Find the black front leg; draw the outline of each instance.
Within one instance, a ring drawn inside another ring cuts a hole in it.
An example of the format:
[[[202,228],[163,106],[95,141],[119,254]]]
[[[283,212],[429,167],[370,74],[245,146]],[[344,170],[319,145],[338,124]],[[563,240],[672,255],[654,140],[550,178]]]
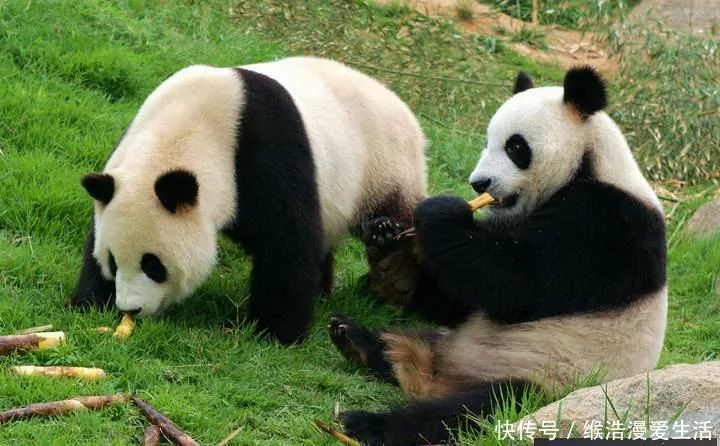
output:
[[[247,316],[250,320],[258,322],[256,328],[258,332],[269,334],[285,345],[303,342],[313,317],[315,304],[322,291],[323,277],[323,259],[319,249],[308,248],[306,252],[289,250],[280,246],[272,246],[268,244],[253,254],[253,268],[251,278],[251,293]]]
[[[84,246],[83,255],[83,262],[78,280],[70,299],[67,303],[67,307],[84,309],[91,307],[105,308],[114,302],[115,285],[113,281],[108,280],[102,275],[100,266],[97,261],[93,256],[94,242],[94,224],[92,224]]]

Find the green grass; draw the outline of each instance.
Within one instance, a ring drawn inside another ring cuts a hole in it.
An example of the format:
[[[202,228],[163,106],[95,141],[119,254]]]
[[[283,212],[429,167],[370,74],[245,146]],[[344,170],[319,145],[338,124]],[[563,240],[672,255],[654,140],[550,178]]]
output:
[[[617,19],[622,17],[641,0],[539,0],[538,22],[542,24],[549,25],[558,25],[564,28],[586,30],[610,25]],[[532,11],[532,0],[476,0],[494,6],[499,10],[517,19],[530,22]]]
[[[388,306],[378,304],[354,287],[358,277],[367,270],[358,243],[349,240],[337,257],[337,292],[319,305],[308,343],[291,348],[255,339],[242,323],[249,264],[238,248],[224,241],[219,267],[208,282],[186,303],[159,319],[145,321],[125,344],[86,330],[93,327],[118,323],[110,313],[77,314],[62,308],[79,271],[81,248],[91,215],[91,202],[79,185],[81,174],[99,169],[144,97],[172,72],[191,63],[235,65],[303,53],[329,56],[352,64],[390,84],[417,112],[432,143],[428,153],[431,192],[472,196],[465,182],[484,143],[484,128],[493,111],[508,96],[516,71],[523,68],[541,84],[560,82],[562,71],[537,64],[514,54],[490,37],[462,35],[449,21],[429,19],[398,5],[380,9],[369,2],[304,0],[290,3],[279,0],[216,1],[55,1],[51,8],[40,2],[0,1],[0,189],[0,334],[47,323],[67,332],[69,345],[54,351],[0,358],[0,410],[24,404],[88,394],[134,391],[173,419],[203,444],[214,444],[240,424],[244,429],[232,444],[337,444],[310,426],[314,418],[329,420],[336,401],[344,408],[380,409],[406,400],[398,389],[375,381],[344,363],[331,345],[324,330],[330,312],[341,311],[371,325],[422,323]],[[664,363],[699,360],[718,356],[717,300],[710,291],[718,272],[718,241],[686,242],[676,230],[699,201],[682,202],[671,220],[671,309]],[[139,444],[145,421],[130,407],[122,406],[98,412],[0,426],[0,445]],[[100,383],[43,379],[15,379],[5,370],[12,364],[59,364],[103,367],[111,376]],[[611,94],[621,93],[619,113],[632,142],[646,137],[645,129],[656,128],[665,139],[678,137],[665,124],[666,117],[647,112],[639,122],[631,119],[649,101],[650,91],[633,101],[632,91],[616,85]],[[700,131],[687,133],[688,140],[703,145],[711,135]],[[691,87],[700,95],[713,81],[699,77]],[[516,418],[542,403],[536,399],[522,414],[500,411],[497,416]],[[663,99],[681,102],[683,96],[668,89]],[[489,442],[493,429],[473,438],[478,443]],[[696,191],[707,189],[708,178],[698,177]],[[668,172],[660,169],[657,174],[666,181]],[[655,172],[644,157],[644,167]]]

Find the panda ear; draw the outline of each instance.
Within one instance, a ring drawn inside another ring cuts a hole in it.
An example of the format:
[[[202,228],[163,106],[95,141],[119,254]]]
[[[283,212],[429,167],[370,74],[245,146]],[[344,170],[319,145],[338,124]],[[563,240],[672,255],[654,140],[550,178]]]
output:
[[[114,194],[114,180],[112,176],[107,174],[102,174],[92,173],[84,176],[81,180],[81,185],[84,187],[91,197],[100,202],[106,205],[110,202]]]
[[[515,80],[513,90],[513,95],[518,93],[535,87],[530,76],[526,73],[522,71],[519,71]]]
[[[160,201],[167,210],[173,213],[177,212],[178,208],[187,207],[192,207],[196,204],[199,186],[195,177],[192,173],[184,170],[173,170],[163,174],[156,180],[154,188],[156,194]]]
[[[584,118],[588,117],[607,106],[607,98],[606,89],[604,81],[598,72],[590,66],[571,68],[566,74],[564,81],[564,93],[563,102],[575,108]]]

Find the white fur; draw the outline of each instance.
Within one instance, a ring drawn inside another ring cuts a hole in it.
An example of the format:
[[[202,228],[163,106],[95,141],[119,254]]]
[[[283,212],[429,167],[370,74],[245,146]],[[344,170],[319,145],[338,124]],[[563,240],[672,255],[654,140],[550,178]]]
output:
[[[231,222],[236,210],[235,181],[235,128],[245,100],[242,81],[231,68],[192,66],[178,72],[164,82],[147,98],[103,171],[114,177],[116,187],[114,197],[106,207],[97,202],[95,216],[96,240],[94,253],[106,278],[111,278],[107,256],[111,248],[118,267],[116,278],[116,304],[122,311],[142,307],[141,316],[153,314],[191,294],[208,276],[216,261],[217,233]],[[316,169],[326,250],[336,247],[363,215],[384,200],[389,192],[396,190],[403,201],[396,206],[411,206],[426,193],[424,151],[426,143],[418,122],[409,109],[395,94],[373,79],[338,63],[318,58],[296,57],[243,67],[274,78],[289,91],[300,112],[308,133]],[[199,184],[198,207],[180,215],[172,215],[163,208],[154,192],[155,179],[170,168],[184,168],[194,173]],[[143,253],[155,253],[168,270],[168,280],[163,284],[153,283],[139,268]]]

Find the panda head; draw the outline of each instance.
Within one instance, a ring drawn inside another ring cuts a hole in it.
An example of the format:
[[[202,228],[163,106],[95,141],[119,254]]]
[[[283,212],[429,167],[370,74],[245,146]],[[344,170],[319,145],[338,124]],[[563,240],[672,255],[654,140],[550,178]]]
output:
[[[512,96],[498,110],[492,118],[487,128],[487,145],[470,177],[470,183],[477,193],[488,192],[499,200],[490,209],[490,216],[501,221],[513,221],[526,216],[572,179],[580,167],[586,152],[592,145],[592,136],[595,132],[592,122],[607,104],[605,85],[600,76],[590,67],[570,69],[566,74],[563,87],[534,87],[532,80],[522,72],[517,75]]]
[[[104,277],[115,282],[116,306],[122,311],[136,313],[140,316],[151,316],[188,296],[210,273],[216,259],[216,233],[212,225],[203,218],[196,177],[188,170],[174,169],[165,172],[154,178],[146,178],[121,171],[86,175],[82,180],[82,185],[95,200],[94,243],[93,253]]]

